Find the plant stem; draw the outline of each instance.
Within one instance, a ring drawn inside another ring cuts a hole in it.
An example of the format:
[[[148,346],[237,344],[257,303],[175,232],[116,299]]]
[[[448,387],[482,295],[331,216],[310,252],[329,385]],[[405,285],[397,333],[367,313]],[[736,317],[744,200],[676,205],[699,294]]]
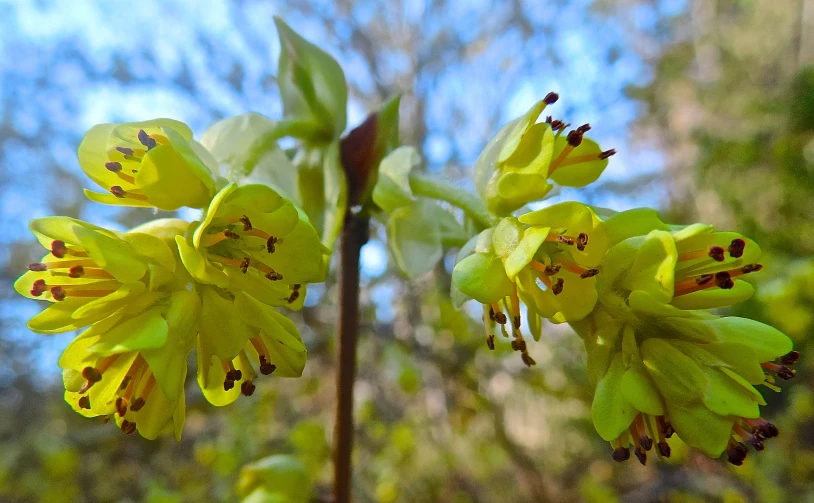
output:
[[[334,503],[350,503],[352,484],[352,458],[354,427],[353,412],[353,392],[356,370],[356,352],[359,328],[359,263],[361,248],[368,239],[369,225],[368,217],[353,213],[348,209],[339,242],[340,261],[338,271],[339,293],[338,297],[339,315],[337,342],[337,357],[336,402],[333,444],[334,494]]]
[[[450,184],[439,181],[429,177],[417,174],[409,174],[410,189],[416,194],[444,201],[463,210],[467,215],[479,225],[484,228],[492,227],[498,223],[499,218],[488,211],[484,204],[477,196]]]

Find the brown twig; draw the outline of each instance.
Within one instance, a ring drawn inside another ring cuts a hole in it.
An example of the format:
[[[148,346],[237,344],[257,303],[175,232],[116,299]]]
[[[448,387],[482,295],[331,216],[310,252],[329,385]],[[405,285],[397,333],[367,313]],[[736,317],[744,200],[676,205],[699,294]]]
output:
[[[354,213],[349,209],[346,215],[339,246],[340,258],[338,273],[339,294],[338,298],[339,318],[337,341],[337,378],[333,460],[334,476],[334,503],[347,503],[351,502],[352,476],[352,455],[354,430],[353,407],[353,390],[356,372],[356,352],[359,328],[359,263],[361,248],[368,239],[369,222],[367,217]]]

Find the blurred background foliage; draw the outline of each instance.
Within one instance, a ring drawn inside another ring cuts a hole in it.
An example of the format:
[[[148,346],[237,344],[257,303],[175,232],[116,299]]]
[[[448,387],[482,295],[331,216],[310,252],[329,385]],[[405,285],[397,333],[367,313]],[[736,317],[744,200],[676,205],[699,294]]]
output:
[[[279,48],[271,25],[274,13],[337,58],[347,72],[351,92],[349,126],[387,98],[402,92],[401,141],[421,148],[427,172],[470,188],[471,164],[494,130],[550,90],[561,94],[555,113],[573,123],[590,122],[599,142],[620,151],[599,183],[589,189],[561,191],[558,200],[576,199],[618,210],[651,204],[676,224],[701,220],[755,237],[767,254],[757,297],[734,311],[778,326],[792,336],[803,355],[798,378],[770,397],[766,416],[781,428],[781,438],[739,469],[676,446],[670,462],[617,465],[591,425],[584,350],[566,326],[547,326],[543,339],[529,348],[538,365],[527,370],[504,343],[487,352],[475,314],[455,311],[448,300],[450,258],[421,280],[405,282],[387,261],[384,231],[377,227],[363,253],[363,325],[359,358],[355,495],[360,502],[757,502],[814,501],[814,367],[809,334],[814,330],[814,21],[813,0],[595,0],[537,2],[529,0],[216,1],[168,0],[116,1],[0,0],[0,502],[216,501],[283,501],[275,491],[298,501],[329,502],[335,283],[310,288],[305,310],[294,315],[310,353],[304,379],[262,382],[254,396],[221,410],[206,403],[195,385],[188,388],[188,420],[181,442],[124,437],[113,427],[78,417],[62,400],[57,357],[71,337],[30,334],[23,324],[40,306],[14,296],[11,284],[39,254],[26,228],[29,219],[59,213],[122,229],[154,217],[148,210],[124,210],[88,204],[79,188],[89,185],[76,164],[75,149],[83,132],[95,123],[169,116],[188,122],[199,135],[213,120],[249,111],[280,116],[274,73]]]

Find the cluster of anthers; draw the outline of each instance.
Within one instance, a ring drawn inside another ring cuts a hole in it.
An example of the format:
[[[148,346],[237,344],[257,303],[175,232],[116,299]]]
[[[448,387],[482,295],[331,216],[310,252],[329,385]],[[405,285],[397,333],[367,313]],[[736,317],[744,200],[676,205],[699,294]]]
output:
[[[105,163],[105,168],[121,179],[123,185],[114,185],[110,187],[109,192],[118,198],[146,202],[149,198],[137,188],[134,176],[139,172],[143,160],[146,153],[159,145],[169,144],[169,140],[166,136],[156,133],[150,135],[141,128],[137,134],[138,145],[134,142],[128,142],[127,146],[117,146],[114,152],[109,153],[109,161]]]
[[[44,294],[48,294],[56,301],[63,301],[68,297],[101,298],[117,290],[121,285],[112,275],[99,266],[95,262],[85,251],[70,248],[61,240],[55,240],[50,244],[51,255],[57,259],[52,261],[28,264],[28,271],[41,272],[49,271],[54,278],[65,277],[74,279],[83,278],[99,280],[82,283],[50,283],[41,278],[34,281],[30,293],[33,297],[40,297]]]

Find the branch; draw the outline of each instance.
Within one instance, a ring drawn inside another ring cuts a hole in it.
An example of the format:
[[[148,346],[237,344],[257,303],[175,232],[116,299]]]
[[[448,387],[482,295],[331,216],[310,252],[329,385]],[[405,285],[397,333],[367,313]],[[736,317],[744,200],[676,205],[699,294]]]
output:
[[[338,298],[339,312],[339,321],[337,339],[337,382],[336,395],[337,399],[335,412],[333,465],[334,475],[334,503],[350,503],[352,483],[352,455],[354,430],[353,409],[353,391],[356,372],[356,352],[359,328],[359,263],[361,248],[368,238],[369,222],[367,217],[352,213],[350,210],[346,213],[344,226],[340,238],[340,260],[338,271],[339,294]]]

